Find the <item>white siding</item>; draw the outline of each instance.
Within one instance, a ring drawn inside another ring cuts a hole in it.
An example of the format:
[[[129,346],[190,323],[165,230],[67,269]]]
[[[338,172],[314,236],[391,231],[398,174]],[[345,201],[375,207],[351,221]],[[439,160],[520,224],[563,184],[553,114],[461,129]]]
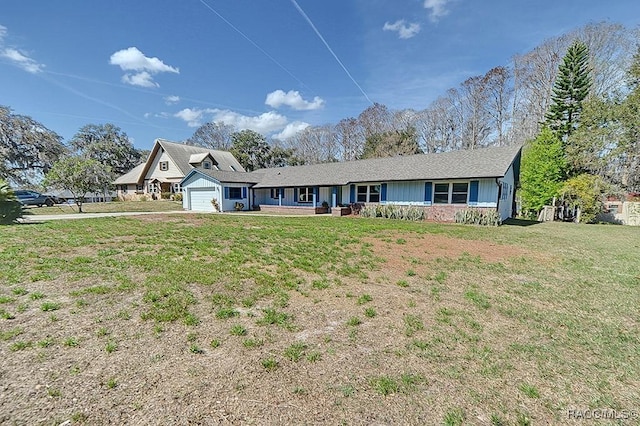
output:
[[[220,206],[221,185],[212,178],[204,176],[195,172],[188,179],[184,181],[182,186],[183,192],[183,208],[187,210],[204,211],[214,211],[211,200],[215,198]]]
[[[277,204],[277,200],[272,200],[270,197],[270,193],[271,195],[270,189],[257,189],[255,190],[254,191],[255,203],[259,205],[262,204],[273,204]]]
[[[339,204],[350,204],[350,185],[346,185],[341,187],[342,189],[342,197],[338,201]]]
[[[498,202],[498,211],[500,214],[502,220],[506,220],[512,216],[512,211],[515,194],[515,183],[514,179],[513,163],[509,168],[503,179],[501,179],[501,191],[500,198]]]
[[[222,202],[221,206],[222,211],[235,211],[235,204],[238,202],[244,204],[244,210],[250,210],[252,206],[251,206],[249,198],[250,194],[250,190],[246,184],[224,183],[221,191],[222,197]],[[246,193],[246,197],[239,199],[225,199],[225,187],[229,188],[233,187],[238,188],[245,188]]]
[[[498,186],[495,179],[479,179],[478,192],[478,201],[475,207],[497,207],[498,195]]]
[[[332,188],[330,187],[320,187],[319,189],[319,193],[317,201],[317,206],[321,206],[323,202],[325,202],[331,206],[332,198]]]
[[[153,160],[151,166],[148,171],[145,177],[145,180],[150,180],[155,178],[167,180],[172,179],[176,179],[180,180],[183,176],[182,172],[178,168],[173,161],[169,157],[166,152],[158,152],[158,154]],[[159,163],[164,161],[168,161],[168,170],[162,172],[159,167]]]
[[[425,188],[425,182],[421,181],[413,181],[411,182],[391,182],[387,184],[387,196],[386,200],[388,203],[423,204],[424,202]]]

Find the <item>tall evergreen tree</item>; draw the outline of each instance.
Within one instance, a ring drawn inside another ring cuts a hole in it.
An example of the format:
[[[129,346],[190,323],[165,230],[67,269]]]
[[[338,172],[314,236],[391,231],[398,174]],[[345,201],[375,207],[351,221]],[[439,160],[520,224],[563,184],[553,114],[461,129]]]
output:
[[[547,126],[556,133],[565,145],[568,138],[578,125],[583,102],[588,96],[592,83],[589,65],[589,52],[587,46],[577,39],[568,49],[559,68],[558,74],[553,87],[552,103],[545,117]]]
[[[545,127],[535,139],[527,144],[523,150],[521,170],[521,189],[522,211],[524,215],[535,218],[543,206],[550,204],[554,196],[558,195],[563,183],[563,179],[566,162],[561,141],[552,131]]]

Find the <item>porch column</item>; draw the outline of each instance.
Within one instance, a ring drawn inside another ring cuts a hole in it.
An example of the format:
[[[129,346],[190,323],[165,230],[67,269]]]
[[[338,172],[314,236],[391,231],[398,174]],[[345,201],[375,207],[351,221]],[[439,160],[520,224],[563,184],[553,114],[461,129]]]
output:
[[[282,190],[280,189],[276,189],[278,190],[278,194],[279,206],[282,206]]]

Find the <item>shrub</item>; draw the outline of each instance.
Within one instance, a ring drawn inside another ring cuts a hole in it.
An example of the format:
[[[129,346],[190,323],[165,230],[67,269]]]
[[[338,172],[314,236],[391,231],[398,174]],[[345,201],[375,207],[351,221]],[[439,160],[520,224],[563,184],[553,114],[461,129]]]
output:
[[[173,200],[176,201],[181,201],[183,200],[183,196],[182,193],[177,193],[173,195]]]
[[[171,193],[169,192],[162,192],[161,195],[161,199],[169,200],[171,196]]]
[[[403,206],[392,204],[380,204],[378,205],[365,205],[360,210],[360,215],[364,217],[379,217],[383,218],[416,221],[424,220],[425,216],[425,213],[423,208],[416,206]]]
[[[216,212],[220,212],[220,209],[219,204],[217,199],[213,198],[211,201],[212,204]]]
[[[581,174],[566,181],[561,189],[561,196],[564,202],[571,207],[580,207],[580,221],[588,223],[592,223],[596,221],[597,215],[602,212],[603,206],[604,192],[608,189],[606,183],[598,176],[586,174]]]
[[[6,182],[0,180],[0,225],[6,225],[16,223],[19,218],[23,217],[24,212],[22,204],[17,200],[14,193]]]
[[[472,209],[464,209],[456,211],[454,219],[456,223],[486,226],[499,226],[502,221],[499,213],[495,210],[483,210],[470,208]]]

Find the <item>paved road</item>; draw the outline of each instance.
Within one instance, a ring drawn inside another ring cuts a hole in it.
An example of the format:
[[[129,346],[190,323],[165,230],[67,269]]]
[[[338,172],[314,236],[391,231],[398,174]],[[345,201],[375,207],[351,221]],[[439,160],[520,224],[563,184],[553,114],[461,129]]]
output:
[[[25,215],[23,219],[23,223],[31,223],[55,220],[62,220],[83,219],[94,218],[111,217],[128,216],[168,214],[192,214],[198,212],[186,211],[179,211],[145,212],[119,212],[97,213],[79,213],[67,214],[45,215]]]

